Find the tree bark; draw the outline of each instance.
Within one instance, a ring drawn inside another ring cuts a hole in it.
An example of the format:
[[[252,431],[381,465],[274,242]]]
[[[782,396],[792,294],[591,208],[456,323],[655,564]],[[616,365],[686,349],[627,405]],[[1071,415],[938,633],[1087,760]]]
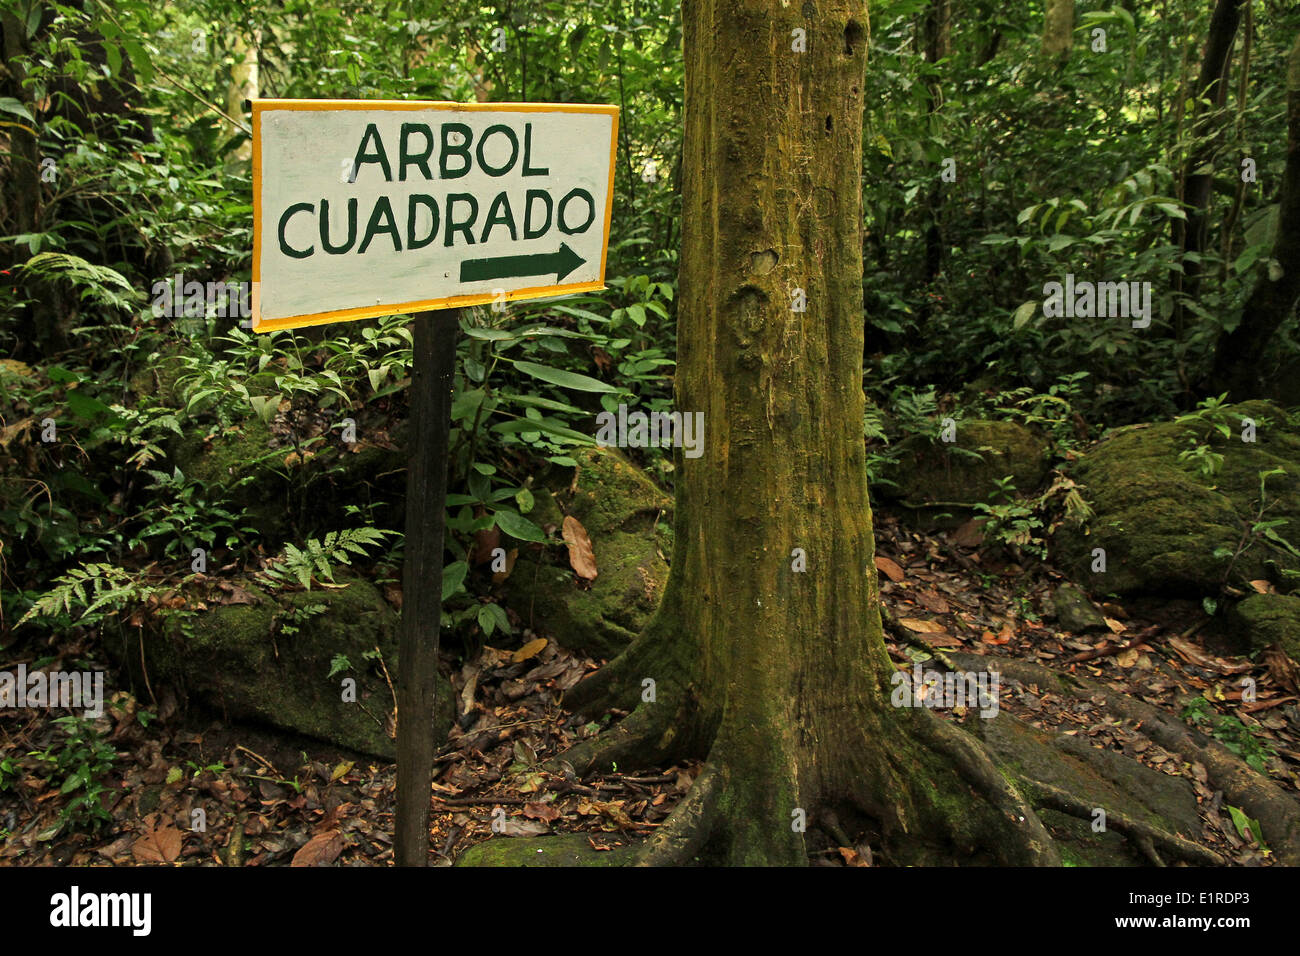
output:
[[[1073,0],[1048,0],[1047,5],[1041,47],[1041,55],[1047,61],[1062,64],[1068,61],[1072,47],[1075,13]]]
[[[1289,54],[1287,81],[1287,110],[1288,132],[1287,155],[1278,202],[1277,230],[1272,253],[1276,265],[1273,272],[1265,271],[1256,282],[1235,329],[1220,338],[1209,385],[1216,392],[1228,391],[1234,401],[1259,397],[1266,388],[1261,360],[1263,350],[1300,300],[1300,37]]]
[[[1205,52],[1192,97],[1193,107],[1192,146],[1183,169],[1182,199],[1188,207],[1185,221],[1175,219],[1172,226],[1174,243],[1183,253],[1199,255],[1207,248],[1208,216],[1214,177],[1212,166],[1218,148],[1216,129],[1223,124],[1221,112],[1226,102],[1228,73],[1244,0],[1217,0],[1210,23]],[[1184,260],[1182,273],[1175,273],[1175,288],[1193,300],[1199,296],[1202,265],[1194,258],[1190,261]],[[1184,322],[1184,310],[1181,304],[1175,306],[1175,326],[1181,339]]]
[[[1032,811],[965,734],[926,711],[890,707],[891,664],[883,641],[862,433],[863,355],[860,156],[867,24],[864,2],[819,0],[786,7],[762,0],[685,0],[683,10],[686,76],[683,211],[676,400],[680,412],[704,412],[706,443],[702,458],[679,458],[674,559],[661,610],[626,652],[572,692],[565,704],[591,713],[612,705],[635,708],[614,730],[569,752],[565,759],[580,773],[608,763],[696,755],[707,758],[703,775],[643,851],[645,863],[795,864],[808,862],[807,830],[840,831],[849,820],[894,862],[1053,862],[1059,859]],[[806,30],[807,52],[791,50],[799,29]],[[807,571],[793,567],[799,553],[806,555]],[[802,292],[807,311],[793,310]]]

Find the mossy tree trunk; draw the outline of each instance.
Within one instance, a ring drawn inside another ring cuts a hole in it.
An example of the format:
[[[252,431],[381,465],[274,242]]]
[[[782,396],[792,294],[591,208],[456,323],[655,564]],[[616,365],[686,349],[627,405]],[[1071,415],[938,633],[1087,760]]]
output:
[[[590,714],[611,704],[635,709],[609,732],[570,751],[566,758],[579,773],[603,764],[691,755],[708,758],[700,778],[643,852],[645,863],[680,863],[695,859],[782,865],[807,861],[811,832],[866,832],[889,860],[912,862],[974,858],[1020,863],[1058,859],[1035,816],[967,736],[925,711],[889,707],[891,664],[883,644],[864,456],[860,154],[867,30],[864,2],[817,0],[785,6],[761,0],[685,0],[683,11],[686,68],[683,239],[679,295],[677,409],[705,414],[704,456],[679,460],[674,559],[660,612],[626,652],[572,692],[567,703]],[[806,557],[806,571],[795,571],[796,549]]]
[[[1041,44],[1041,54],[1044,60],[1057,64],[1064,63],[1069,59],[1073,40],[1074,21],[1075,17],[1074,0],[1047,0],[1044,27]]]

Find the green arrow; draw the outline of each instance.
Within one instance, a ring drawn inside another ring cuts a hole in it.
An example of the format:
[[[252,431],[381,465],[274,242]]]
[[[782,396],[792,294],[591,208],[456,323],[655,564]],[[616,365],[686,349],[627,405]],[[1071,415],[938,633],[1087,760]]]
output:
[[[461,283],[496,279],[555,274],[557,283],[586,261],[565,243],[561,243],[558,252],[526,255],[507,256],[466,260],[461,263],[460,278]]]

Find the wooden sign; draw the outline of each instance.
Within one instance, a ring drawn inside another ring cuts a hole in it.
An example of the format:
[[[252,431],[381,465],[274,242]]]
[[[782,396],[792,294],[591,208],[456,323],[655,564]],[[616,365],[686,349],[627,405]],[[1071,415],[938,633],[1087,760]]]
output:
[[[252,313],[255,332],[388,315],[604,289],[605,258],[612,208],[618,107],[602,105],[528,104],[466,104],[408,101],[253,100],[254,247]]]

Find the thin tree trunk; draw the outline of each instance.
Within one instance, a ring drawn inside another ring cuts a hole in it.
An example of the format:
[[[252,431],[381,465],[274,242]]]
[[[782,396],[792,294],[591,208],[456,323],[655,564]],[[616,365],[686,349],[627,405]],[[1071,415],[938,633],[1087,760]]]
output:
[[[1258,279],[1244,307],[1237,328],[1220,338],[1209,385],[1215,392],[1228,391],[1232,398],[1239,400],[1259,396],[1268,384],[1262,380],[1261,358],[1264,349],[1300,299],[1300,41],[1299,37],[1289,55],[1287,81],[1287,111],[1288,133],[1287,156],[1280,190],[1276,237],[1272,253],[1275,265]]]
[[[1074,16],[1074,0],[1048,0],[1047,5],[1041,47],[1041,54],[1045,61],[1061,64],[1069,59],[1073,42]]]
[[[1175,244],[1185,254],[1200,254],[1207,248],[1208,216],[1214,177],[1213,164],[1219,145],[1216,131],[1222,124],[1222,111],[1226,101],[1231,56],[1245,0],[1217,0],[1211,19],[1205,51],[1193,96],[1192,114],[1196,117],[1192,130],[1192,147],[1184,167],[1182,197],[1188,208],[1186,221],[1174,220],[1173,235]],[[1189,298],[1196,299],[1200,294],[1201,264],[1194,258],[1184,262],[1184,272],[1175,274],[1176,287]],[[1184,311],[1181,303],[1176,306],[1175,326],[1181,332],[1184,326]]]

